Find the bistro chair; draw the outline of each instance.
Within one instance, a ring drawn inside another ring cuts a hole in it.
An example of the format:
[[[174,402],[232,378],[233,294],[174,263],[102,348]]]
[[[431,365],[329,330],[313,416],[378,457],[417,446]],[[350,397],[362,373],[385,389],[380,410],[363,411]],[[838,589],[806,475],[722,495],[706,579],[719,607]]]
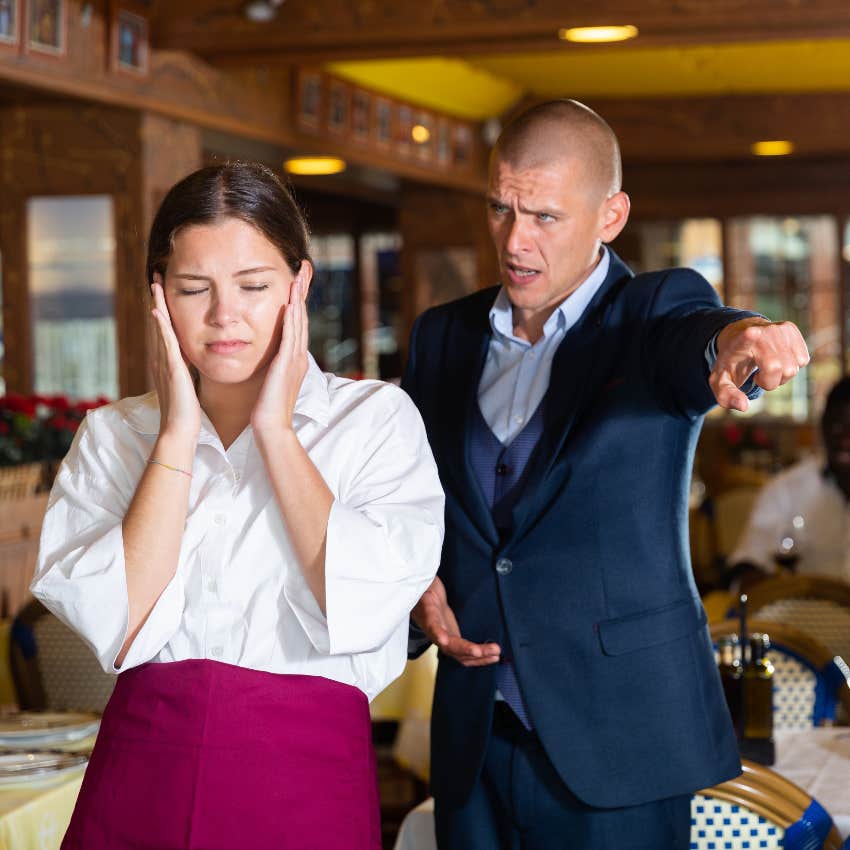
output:
[[[813,637],[792,627],[775,622],[756,620],[748,623],[748,631],[768,633],[771,645],[768,655],[774,667],[773,686],[774,730],[798,730],[820,725],[831,725],[835,720],[840,706],[848,717],[850,710],[850,671],[840,657],[836,658],[826,647]],[[714,643],[723,635],[737,633],[738,623],[732,619],[711,624],[710,633]]]
[[[11,625],[10,665],[20,710],[69,710],[102,712],[114,688],[116,676],[104,672],[89,646],[37,600],[33,600],[22,609]]]
[[[777,622],[791,626],[818,640],[834,655],[850,661],[850,585],[840,581],[812,576],[777,576],[760,581],[748,588],[748,614],[762,621]]]
[[[691,850],[718,850],[722,848],[746,850],[842,850],[842,840],[829,815],[820,804],[798,786],[766,767],[744,760],[742,774],[738,777],[694,794],[691,803]]]
[[[734,779],[695,793],[691,801],[691,850],[803,850],[842,850],[842,840],[829,815],[815,800],[798,786],[766,767],[744,760],[742,774]],[[393,850],[436,850],[433,817],[433,799],[429,798],[408,813],[403,822]]]

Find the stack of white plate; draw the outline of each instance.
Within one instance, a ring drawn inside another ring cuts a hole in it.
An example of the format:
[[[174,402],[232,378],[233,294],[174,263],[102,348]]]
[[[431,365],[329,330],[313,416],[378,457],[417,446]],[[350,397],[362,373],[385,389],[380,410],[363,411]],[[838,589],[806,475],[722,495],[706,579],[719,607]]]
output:
[[[87,763],[87,756],[72,753],[36,751],[21,751],[0,752],[0,786],[4,785],[53,779],[78,770]]]
[[[95,734],[99,726],[99,717],[95,714],[79,712],[19,712],[0,717],[0,748],[47,748],[57,745],[81,740]]]

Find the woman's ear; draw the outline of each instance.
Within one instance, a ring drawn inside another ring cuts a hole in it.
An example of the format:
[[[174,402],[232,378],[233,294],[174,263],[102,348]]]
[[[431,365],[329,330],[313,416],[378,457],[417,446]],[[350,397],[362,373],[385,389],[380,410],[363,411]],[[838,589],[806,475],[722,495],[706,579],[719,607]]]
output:
[[[313,273],[313,265],[307,260],[302,260],[300,269],[295,278],[295,280],[301,284],[304,290],[305,298],[309,290],[312,279]]]

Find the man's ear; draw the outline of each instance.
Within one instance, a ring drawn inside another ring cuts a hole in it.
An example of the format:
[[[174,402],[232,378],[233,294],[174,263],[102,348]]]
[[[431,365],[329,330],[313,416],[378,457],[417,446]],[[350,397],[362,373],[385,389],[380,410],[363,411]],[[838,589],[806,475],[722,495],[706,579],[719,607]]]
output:
[[[610,243],[620,234],[627,222],[630,210],[630,198],[624,191],[619,191],[604,201],[602,212],[602,226],[600,236],[602,243]]]

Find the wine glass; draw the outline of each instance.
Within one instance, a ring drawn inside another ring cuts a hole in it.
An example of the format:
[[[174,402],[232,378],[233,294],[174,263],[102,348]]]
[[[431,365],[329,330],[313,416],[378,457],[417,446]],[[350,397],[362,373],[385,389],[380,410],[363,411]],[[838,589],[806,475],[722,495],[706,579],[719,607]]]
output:
[[[802,515],[798,514],[792,517],[789,523],[783,527],[780,533],[773,559],[781,571],[793,574],[795,571],[801,556],[801,551],[805,533],[805,519]]]

